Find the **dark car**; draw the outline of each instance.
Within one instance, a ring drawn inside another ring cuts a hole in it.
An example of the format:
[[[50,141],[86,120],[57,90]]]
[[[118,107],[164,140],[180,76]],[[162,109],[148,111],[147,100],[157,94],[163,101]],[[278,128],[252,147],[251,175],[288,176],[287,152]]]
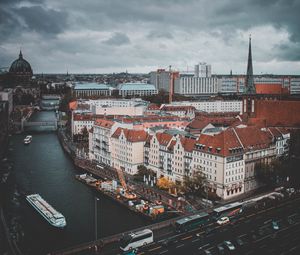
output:
[[[177,242],[177,238],[175,237],[170,237],[166,239],[162,242],[162,246],[169,246]]]
[[[217,249],[219,254],[225,254],[225,250],[223,246],[220,244],[218,246],[217,244]]]
[[[237,245],[241,247],[244,246],[245,243],[244,242],[241,238],[237,238],[236,241]]]

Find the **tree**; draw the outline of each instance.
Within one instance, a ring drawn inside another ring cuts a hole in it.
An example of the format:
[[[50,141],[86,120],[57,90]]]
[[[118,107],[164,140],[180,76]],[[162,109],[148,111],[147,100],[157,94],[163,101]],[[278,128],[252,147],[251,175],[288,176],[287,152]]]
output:
[[[194,171],[194,175],[192,177],[188,176],[185,176],[183,182],[182,191],[188,196],[204,196],[206,193],[205,189],[207,181],[206,177],[204,175],[201,170],[199,171]]]
[[[145,175],[148,179],[149,174],[152,177],[156,176],[155,172],[150,169],[149,169],[143,165],[140,165],[137,167],[138,171],[134,176],[134,179],[137,181],[141,181],[141,183],[144,179],[144,177]]]
[[[160,178],[159,178],[157,182],[157,186],[161,189],[167,190],[173,187],[174,185],[174,183],[166,178],[167,177],[162,177]]]
[[[89,137],[89,133],[86,126],[85,125],[82,129],[81,133],[82,135],[82,140],[86,142],[88,141]]]

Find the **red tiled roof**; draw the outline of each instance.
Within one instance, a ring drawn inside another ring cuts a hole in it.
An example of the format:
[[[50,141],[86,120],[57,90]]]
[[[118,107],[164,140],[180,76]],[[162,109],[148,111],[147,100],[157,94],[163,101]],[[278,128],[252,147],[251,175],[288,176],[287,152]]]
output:
[[[183,117],[173,116],[166,116],[150,115],[152,116],[138,117],[126,117],[122,118],[122,121],[126,123],[141,122],[158,122],[175,121],[187,121],[187,118]]]
[[[111,128],[113,126],[114,122],[114,121],[103,119],[96,119],[95,124],[95,125],[100,126],[106,128]]]
[[[73,120],[76,121],[91,121],[95,120],[96,116],[89,114],[90,115],[86,114],[82,115],[84,114],[74,114],[73,116]]]
[[[206,119],[195,119],[191,122],[190,122],[188,126],[187,127],[187,128],[194,129],[202,130],[205,127],[210,123],[210,120]]]
[[[145,141],[147,140],[148,134],[146,131],[142,130],[137,130],[121,128],[118,128],[114,133],[112,136],[114,138],[119,138],[119,137],[121,134],[123,132],[127,140],[127,141],[132,142],[140,142]]]
[[[183,137],[181,137],[180,140],[183,147],[185,151],[190,152],[192,152],[196,143],[196,140],[194,139]]]
[[[213,154],[218,154],[224,156],[234,155],[233,153],[233,149],[234,149],[236,153],[240,153],[241,145],[237,137],[232,128],[230,128],[218,134],[212,136],[203,134],[204,135],[200,135],[199,139],[197,141],[197,145],[206,145],[200,150]]]
[[[149,104],[147,109],[150,110],[158,110],[161,108],[156,104],[152,103],[150,104]]]
[[[270,134],[276,137],[282,137],[282,134],[279,129],[274,127],[271,127],[267,129],[272,133]]]
[[[243,145],[245,150],[261,149],[269,147],[272,142],[272,136],[269,132],[263,131],[260,128],[256,127],[248,127],[244,128],[235,128],[236,132],[238,135]]]
[[[166,106],[166,105],[162,107],[161,110],[164,111],[195,111],[195,107],[193,106]]]
[[[156,133],[156,137],[160,145],[167,146],[173,137],[172,135],[165,133]]]

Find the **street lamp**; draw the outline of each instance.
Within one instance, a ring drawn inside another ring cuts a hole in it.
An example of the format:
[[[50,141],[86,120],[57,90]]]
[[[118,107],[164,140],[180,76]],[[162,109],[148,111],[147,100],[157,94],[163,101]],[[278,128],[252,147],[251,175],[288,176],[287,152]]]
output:
[[[95,197],[95,240],[99,239],[98,238],[98,233],[97,218],[97,203],[99,200],[99,198]]]

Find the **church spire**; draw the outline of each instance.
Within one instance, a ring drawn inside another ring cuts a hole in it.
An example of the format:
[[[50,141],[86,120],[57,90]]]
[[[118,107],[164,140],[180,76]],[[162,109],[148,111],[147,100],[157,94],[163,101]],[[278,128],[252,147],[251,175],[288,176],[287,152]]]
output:
[[[246,94],[254,94],[256,93],[253,76],[253,71],[252,58],[251,41],[251,36],[250,34],[249,41],[249,46],[248,59],[247,70],[245,86],[246,86],[245,91]]]
[[[19,59],[22,59],[23,57],[21,49],[20,48]]]

